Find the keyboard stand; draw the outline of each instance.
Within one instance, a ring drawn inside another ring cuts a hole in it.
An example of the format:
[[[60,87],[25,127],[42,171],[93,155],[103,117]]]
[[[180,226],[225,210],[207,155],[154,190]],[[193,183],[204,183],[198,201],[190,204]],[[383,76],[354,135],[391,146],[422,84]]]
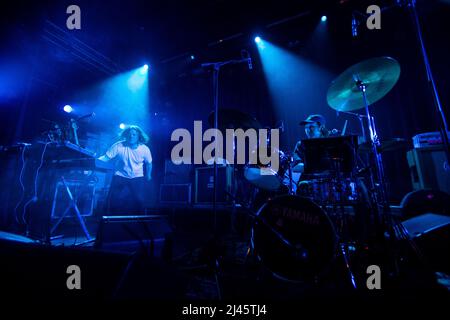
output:
[[[49,239],[51,239],[51,236],[65,217],[72,208],[75,212],[81,227],[84,233],[87,240],[82,244],[96,240],[92,238],[91,237],[88,231],[85,223],[82,217],[76,202],[69,187],[66,182],[63,176],[62,175],[61,179],[65,189],[68,195],[70,200],[70,204],[69,205],[65,210],[61,217],[58,220],[55,225],[51,228],[50,233]]]

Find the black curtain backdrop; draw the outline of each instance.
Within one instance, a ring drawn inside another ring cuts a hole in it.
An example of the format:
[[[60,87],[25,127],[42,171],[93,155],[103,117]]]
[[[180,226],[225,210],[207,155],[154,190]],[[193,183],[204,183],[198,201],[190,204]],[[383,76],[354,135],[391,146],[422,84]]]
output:
[[[327,84],[320,88],[305,88],[317,93],[317,101],[298,101],[300,106],[307,104],[307,108],[285,112],[282,119],[274,106],[253,39],[253,30],[243,30],[244,36],[218,47],[201,49],[192,64],[175,67],[175,63],[155,64],[149,83],[151,118],[150,142],[155,160],[155,176],[162,177],[165,159],[169,159],[171,147],[170,135],[175,128],[193,129],[193,120],[203,120],[206,130],[208,115],[213,109],[212,71],[198,67],[201,63],[238,58],[242,49],[248,49],[253,59],[253,70],[249,71],[245,64],[225,67],[220,73],[220,107],[235,108],[253,115],[265,126],[274,126],[280,119],[285,121],[286,129],[282,136],[282,150],[291,150],[297,140],[304,137],[303,130],[296,124],[311,112],[324,114],[328,120],[328,127],[341,129],[346,119],[349,119],[349,131],[359,132],[359,122],[350,116],[338,114],[326,104]],[[399,61],[401,68],[401,76],[394,88],[382,99],[372,106],[379,135],[383,139],[398,137],[408,139],[419,133],[438,130],[438,123],[427,82],[414,27],[406,8],[394,8],[382,12],[382,30],[367,30],[363,21],[358,36],[352,38],[351,25],[351,11],[344,7],[329,12],[326,30],[318,39],[314,31],[321,15],[312,15],[269,29],[261,36],[328,72],[334,78],[348,67],[365,59],[380,56],[391,56]],[[60,65],[53,61],[53,56],[45,58],[38,46],[32,59],[25,64],[37,66],[36,70],[30,69],[30,74],[23,76],[23,88],[17,96],[3,103],[0,112],[1,144],[9,144],[22,140],[32,140],[43,126],[35,119],[44,118],[58,119],[56,108],[64,99],[82,89],[90,82],[101,79],[98,75],[95,79],[78,67],[77,76],[60,78],[54,73]],[[448,115],[449,96],[448,92],[450,44],[446,25],[450,16],[450,5],[437,1],[421,1],[419,9],[426,44],[443,106]],[[406,158],[406,149],[383,154],[391,199],[397,203],[412,188]],[[25,40],[24,36],[15,34],[9,37]],[[95,121],[86,130],[96,131]],[[75,69],[75,65],[65,65],[66,69]],[[114,35],[110,35],[110,41],[114,43]],[[28,92],[26,83],[32,86]],[[37,35],[33,40],[41,41]],[[298,92],[300,100],[303,92]]]

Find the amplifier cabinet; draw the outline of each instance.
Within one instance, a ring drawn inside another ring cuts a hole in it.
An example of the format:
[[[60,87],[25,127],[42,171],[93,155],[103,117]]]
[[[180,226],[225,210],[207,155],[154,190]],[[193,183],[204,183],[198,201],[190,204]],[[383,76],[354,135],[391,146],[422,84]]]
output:
[[[430,189],[439,190],[450,193],[450,167],[446,159],[444,151],[442,147],[426,147],[424,148],[417,148],[407,152],[407,158],[414,190],[425,189]]]
[[[207,167],[199,167],[195,169],[195,193],[194,191],[195,204],[213,204],[214,184],[214,166],[209,166]],[[225,204],[231,202],[230,198],[226,192],[231,192],[232,178],[232,167],[226,166],[217,166],[217,203]]]

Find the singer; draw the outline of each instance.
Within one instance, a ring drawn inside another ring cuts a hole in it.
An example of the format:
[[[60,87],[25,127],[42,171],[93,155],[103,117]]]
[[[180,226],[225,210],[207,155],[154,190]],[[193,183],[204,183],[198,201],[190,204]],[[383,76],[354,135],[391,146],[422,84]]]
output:
[[[138,126],[133,125],[128,127],[122,132],[120,141],[112,145],[99,160],[104,161],[115,161],[115,172],[111,184],[108,197],[107,209],[108,214],[115,213],[130,213],[141,214],[144,208],[144,202],[145,180],[150,181],[152,169],[152,156],[150,150],[146,145],[149,139],[145,132]]]

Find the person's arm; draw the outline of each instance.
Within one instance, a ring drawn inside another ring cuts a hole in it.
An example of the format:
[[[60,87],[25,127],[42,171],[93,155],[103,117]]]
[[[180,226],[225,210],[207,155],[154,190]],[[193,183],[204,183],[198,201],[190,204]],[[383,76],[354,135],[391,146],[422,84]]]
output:
[[[148,163],[144,164],[146,165],[146,177],[147,181],[150,181],[151,179],[152,167],[152,163]]]
[[[146,151],[144,156],[145,172],[147,181],[150,181],[152,176],[151,177],[152,171],[152,157],[150,149],[147,146]]]
[[[300,173],[302,173],[304,170],[304,165],[302,157],[303,156],[301,148],[302,148],[301,144],[301,140],[299,141],[298,141],[294,149],[293,157],[294,163],[294,167],[292,168],[293,172]]]
[[[105,154],[99,157],[98,160],[102,161],[107,162],[113,159],[117,156],[118,152],[118,143],[117,143],[113,145],[105,152]]]

